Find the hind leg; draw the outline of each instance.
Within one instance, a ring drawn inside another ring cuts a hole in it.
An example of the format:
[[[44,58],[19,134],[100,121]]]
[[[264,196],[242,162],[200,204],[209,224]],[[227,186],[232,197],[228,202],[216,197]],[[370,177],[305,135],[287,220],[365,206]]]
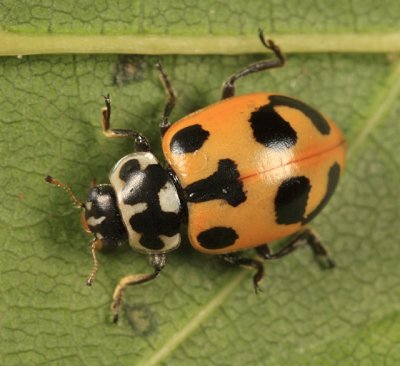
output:
[[[235,88],[234,84],[238,79],[248,75],[254,73],[273,68],[282,67],[285,63],[285,56],[277,45],[271,40],[265,40],[263,32],[260,28],[259,31],[259,36],[260,40],[264,47],[272,51],[276,57],[276,59],[259,61],[244,68],[240,70],[228,78],[223,85],[222,94],[222,99],[225,99],[234,96],[235,92]]]

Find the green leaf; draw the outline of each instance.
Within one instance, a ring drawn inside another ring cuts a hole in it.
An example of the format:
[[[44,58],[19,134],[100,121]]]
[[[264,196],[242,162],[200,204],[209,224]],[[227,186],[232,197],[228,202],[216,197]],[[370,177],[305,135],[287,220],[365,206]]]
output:
[[[241,1],[203,1],[187,0],[181,3],[155,0],[141,1],[122,0],[113,6],[102,0],[94,2],[90,0],[79,1],[79,7],[72,1],[54,2],[50,0],[26,0],[21,1],[5,0],[0,5],[0,55],[15,55],[59,53],[107,53],[170,54],[234,54],[264,52],[254,32],[261,27],[288,52],[400,52],[400,2],[393,0],[382,0],[378,6],[374,0],[325,0],[324,4],[310,0],[302,1],[300,5],[296,0],[278,0],[267,2],[263,0]]]
[[[384,53],[357,54],[356,40],[370,33],[397,34],[399,3],[393,0],[379,6],[373,1],[318,3],[289,1],[261,2],[218,2],[168,5],[164,2],[119,2],[118,6],[99,1],[87,6],[67,1],[62,4],[4,1],[0,6],[0,17],[3,30],[13,34],[23,33],[34,36],[70,33],[82,41],[81,35],[157,35],[159,45],[184,35],[196,45],[194,34],[214,44],[214,38],[241,36],[258,40],[255,31],[260,24],[269,32],[307,39],[307,34],[353,35],[347,53],[306,53],[314,50],[303,45],[303,53],[289,54],[286,68],[247,77],[237,83],[237,94],[259,91],[282,92],[302,99],[333,118],[346,134],[349,146],[347,169],[333,200],[313,224],[329,248],[338,265],[333,271],[321,271],[308,250],[301,250],[280,261],[266,263],[266,275],[261,295],[254,295],[251,282],[252,271],[229,266],[216,257],[195,253],[186,239],[181,249],[169,255],[167,265],[161,276],[150,284],[127,289],[124,297],[120,326],[111,323],[110,301],[116,282],[124,275],[151,271],[146,258],[124,247],[117,253],[99,254],[100,268],[92,289],[85,286],[85,279],[91,268],[89,238],[80,228],[79,214],[62,191],[46,184],[42,178],[50,174],[71,185],[76,194],[83,199],[92,179],[106,183],[109,170],[120,157],[132,151],[132,144],[123,140],[108,140],[100,133],[102,94],[111,93],[113,105],[112,125],[116,127],[135,128],[148,136],[156,153],[162,159],[157,125],[161,117],[165,96],[154,65],[159,56],[76,55],[72,54],[0,58],[1,123],[0,224],[1,247],[0,357],[5,365],[97,365],[102,364],[169,365],[397,365],[400,360],[400,304],[398,224],[400,218],[399,183],[400,154],[399,126],[400,62]],[[236,70],[266,55],[163,56],[162,61],[180,97],[172,120],[220,99],[220,84]],[[248,52],[236,44],[237,53]],[[99,53],[108,51],[101,44]]]

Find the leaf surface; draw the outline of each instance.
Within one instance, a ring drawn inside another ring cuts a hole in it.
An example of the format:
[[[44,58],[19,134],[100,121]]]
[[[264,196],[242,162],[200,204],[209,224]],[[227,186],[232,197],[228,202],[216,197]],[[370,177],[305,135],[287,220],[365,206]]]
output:
[[[91,181],[106,182],[109,170],[120,157],[132,151],[132,143],[123,140],[111,141],[103,137],[100,126],[102,94],[111,93],[113,106],[112,124],[116,127],[137,129],[149,137],[156,153],[161,158],[157,125],[161,117],[165,96],[154,65],[159,57],[100,55],[47,55],[0,58],[1,118],[0,229],[1,247],[0,355],[3,363],[9,365],[99,365],[106,364],[163,365],[396,365],[400,360],[400,330],[399,311],[400,295],[398,258],[400,253],[397,225],[400,218],[399,183],[400,171],[399,119],[400,69],[398,60],[385,54],[333,53],[289,54],[287,67],[245,78],[237,83],[237,94],[258,91],[280,92],[297,97],[313,105],[336,121],[348,138],[349,154],[346,172],[331,202],[313,224],[334,256],[338,267],[331,271],[321,271],[306,248],[282,260],[266,264],[266,275],[261,295],[253,295],[250,270],[232,267],[216,258],[195,252],[185,240],[182,248],[168,256],[167,267],[155,282],[126,290],[120,327],[111,323],[110,300],[115,285],[120,277],[130,273],[144,273],[150,270],[145,257],[125,248],[116,253],[99,255],[100,269],[93,288],[85,287],[85,279],[91,268],[88,236],[80,229],[79,215],[63,192],[45,184],[43,177],[50,174],[70,184],[79,197],[84,198]],[[308,0],[299,8],[296,2],[250,2],[247,8],[243,2],[195,2],[193,6],[166,6],[164,2],[119,2],[118,7],[99,1],[91,7],[67,1],[62,4],[4,1],[0,6],[3,30],[36,34],[62,33],[87,34],[157,34],[161,35],[250,36],[262,21],[267,32],[299,34],[316,33],[370,32],[395,33],[398,22],[398,2],[390,1],[379,7],[373,2],[341,2],[321,7]],[[266,55],[163,56],[162,61],[180,98],[172,120],[220,99],[220,84],[236,70]]]

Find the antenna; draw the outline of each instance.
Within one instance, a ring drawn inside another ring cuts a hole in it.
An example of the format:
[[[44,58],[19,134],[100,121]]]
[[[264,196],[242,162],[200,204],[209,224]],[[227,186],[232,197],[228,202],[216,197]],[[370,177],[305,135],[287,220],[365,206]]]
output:
[[[48,177],[45,177],[45,181],[58,187],[62,189],[68,194],[70,198],[73,203],[74,207],[79,208],[84,208],[84,204],[79,200],[73,192],[70,187],[54,178],[50,176],[46,176]]]

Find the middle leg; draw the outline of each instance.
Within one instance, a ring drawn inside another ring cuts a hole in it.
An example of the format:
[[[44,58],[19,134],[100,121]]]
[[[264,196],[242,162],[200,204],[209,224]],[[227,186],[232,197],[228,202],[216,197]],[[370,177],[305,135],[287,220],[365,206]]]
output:
[[[263,263],[256,259],[244,257],[239,256],[233,253],[231,253],[222,255],[222,258],[227,262],[231,264],[236,265],[247,267],[251,267],[257,270],[253,277],[253,285],[256,295],[261,289],[259,284],[263,278],[264,274],[264,267]]]

